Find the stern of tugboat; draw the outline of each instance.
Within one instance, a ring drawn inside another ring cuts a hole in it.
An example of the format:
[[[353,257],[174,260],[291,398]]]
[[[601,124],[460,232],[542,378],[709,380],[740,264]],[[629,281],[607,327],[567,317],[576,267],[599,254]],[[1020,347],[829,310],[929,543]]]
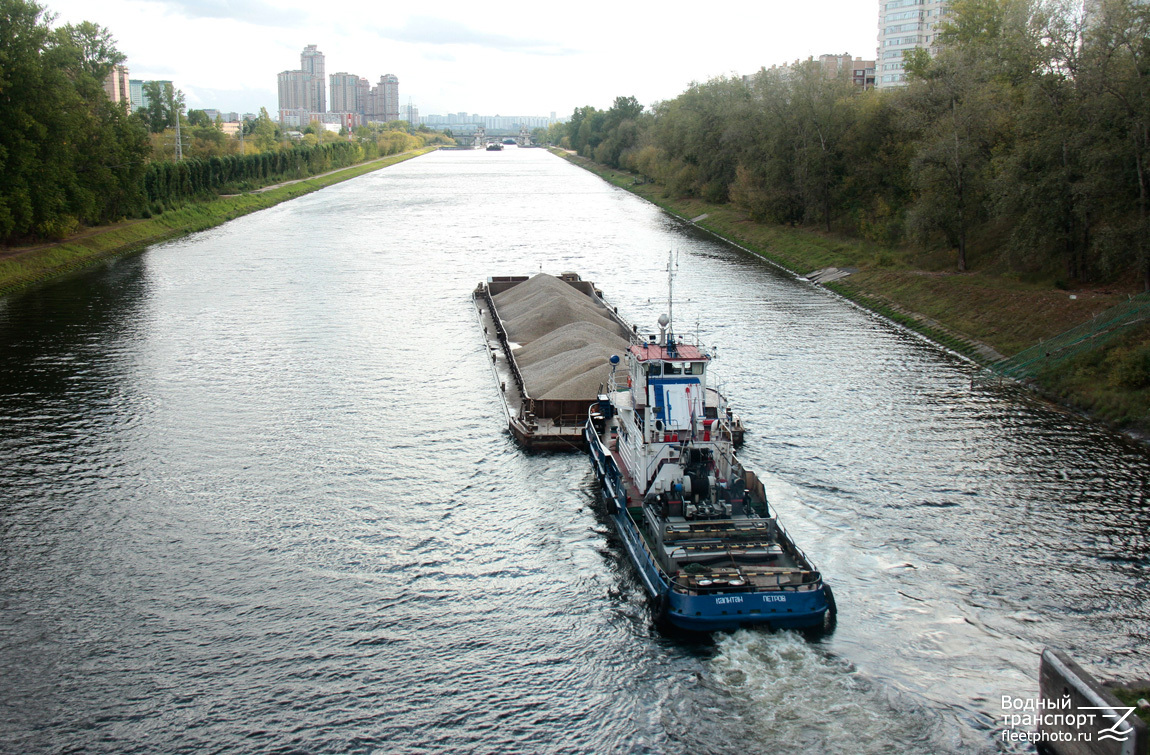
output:
[[[759,627],[775,629],[816,629],[825,626],[830,605],[825,589],[821,586],[815,589],[798,592],[744,592],[701,594],[688,594],[672,590],[667,596],[667,620],[677,627],[695,631],[732,630],[747,627]]]

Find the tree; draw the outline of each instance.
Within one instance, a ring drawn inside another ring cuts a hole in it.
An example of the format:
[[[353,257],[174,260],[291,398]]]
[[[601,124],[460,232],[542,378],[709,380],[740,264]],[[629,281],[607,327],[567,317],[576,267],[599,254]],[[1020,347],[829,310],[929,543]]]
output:
[[[858,93],[849,100],[849,125],[841,140],[843,176],[838,190],[842,209],[851,216],[855,231],[870,240],[892,245],[903,239],[905,210],[912,193],[912,179],[909,167],[911,160],[911,136],[904,129],[904,120],[898,117],[899,109],[895,98],[886,93],[873,91]]]
[[[797,111],[792,102],[791,69],[786,67],[762,70],[754,76],[748,90],[748,101],[745,114],[738,116],[744,121],[747,133],[745,144],[738,155],[735,176],[729,187],[730,199],[755,219],[771,222],[792,224],[800,222],[804,217],[803,190],[804,177],[798,159],[801,148]]]
[[[634,96],[623,97],[621,96],[615,98],[613,105],[608,111],[606,126],[609,129],[614,128],[624,121],[638,119],[645,109],[643,107]]]
[[[5,105],[0,123],[0,239],[65,236],[82,223],[102,222],[133,212],[140,199],[139,184],[147,143],[137,121],[109,102],[101,83],[111,67],[122,60],[108,31],[90,22],[50,29],[43,7],[30,0],[0,0],[0,97]]]
[[[1078,79],[1081,66],[1082,17],[1064,0],[1059,7],[1043,8],[1035,5],[1029,29],[1016,24],[1009,44],[1000,47],[1019,51],[1006,57],[1009,61],[1030,60],[1032,69],[1025,76],[1017,65],[1008,79],[1015,88],[1010,148],[997,148],[992,164],[994,212],[1011,227],[1008,250],[1012,264],[1035,269],[1059,261],[1069,280],[1084,280],[1091,274],[1090,253],[1092,226],[1097,217],[1097,196],[1088,178],[1090,142],[1086,135],[1091,117]]]
[[[736,179],[737,167],[754,138],[754,130],[751,124],[751,91],[740,78],[719,77],[702,84],[695,82],[677,99],[655,105],[655,120],[651,132],[652,142],[666,154],[665,179],[669,191],[677,194],[702,196],[710,201],[721,202],[727,200],[729,187]]]
[[[110,31],[92,22],[84,21],[74,25],[66,25],[56,30],[53,34],[56,45],[70,47],[74,56],[73,69],[86,75],[95,81],[102,82],[111,72],[114,66],[121,65],[127,57],[118,51]]]
[[[277,147],[279,140],[279,128],[271,118],[265,108],[261,106],[259,115],[255,121],[251,132],[254,137],[254,143],[260,152],[272,151]]]
[[[214,125],[204,110],[192,109],[187,112],[186,120],[191,127],[201,126],[209,127]]]
[[[176,124],[176,112],[182,113],[185,102],[183,92],[174,88],[171,82],[159,81],[148,81],[143,84],[143,94],[148,103],[144,109],[146,120],[152,133],[160,133],[169,128],[174,128]]]
[[[912,61],[911,84],[904,101],[907,126],[917,136],[912,164],[916,192],[907,220],[922,240],[940,232],[957,251],[957,270],[966,271],[969,236],[973,228],[986,216],[992,151],[1006,148],[1007,118],[1012,109],[1013,85],[1023,76],[1016,56],[1004,54],[1014,40],[1003,39],[1004,30],[1018,27],[1019,19],[1025,17],[1026,0],[955,0],[950,21],[944,26],[940,36],[944,46],[937,58],[927,61],[920,56]]]
[[[809,60],[794,66],[791,78],[792,106],[795,110],[799,141],[796,157],[802,174],[807,177],[804,187],[804,201],[807,219],[820,218],[826,232],[830,230],[845,167],[842,158],[842,143],[845,134],[849,129],[852,112],[848,102],[856,93],[854,85],[844,77],[828,77],[819,63]]]
[[[1110,175],[1107,193],[1115,205],[1111,218],[1111,232],[1119,238],[1119,245],[1133,248],[1145,289],[1150,291],[1150,7],[1133,0],[1103,0],[1100,13],[1084,46],[1083,84],[1095,112],[1106,113],[1105,119],[1096,119],[1094,133],[1095,157],[1116,168]]]

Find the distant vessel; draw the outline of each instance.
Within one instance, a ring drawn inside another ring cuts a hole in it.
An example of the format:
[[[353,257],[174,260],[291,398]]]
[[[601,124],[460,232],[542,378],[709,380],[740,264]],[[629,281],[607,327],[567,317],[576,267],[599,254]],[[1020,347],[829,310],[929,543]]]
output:
[[[711,355],[699,346],[676,339],[669,313],[659,318],[660,334],[633,338],[622,361],[614,355],[606,389],[589,412],[583,432],[609,514],[660,617],[683,629],[706,631],[752,626],[822,630],[834,625],[836,608],[831,588],[777,520],[760,479],[735,458],[731,427],[722,403],[715,417],[708,416],[703,401]]]
[[[498,142],[494,142],[487,144],[486,149],[488,151],[499,151],[503,150],[503,145]]]

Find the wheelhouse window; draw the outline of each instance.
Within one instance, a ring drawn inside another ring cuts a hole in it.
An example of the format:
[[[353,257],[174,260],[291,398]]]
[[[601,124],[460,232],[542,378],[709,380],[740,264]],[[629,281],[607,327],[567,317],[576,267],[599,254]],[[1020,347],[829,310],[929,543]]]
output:
[[[654,362],[647,365],[647,372],[648,376],[660,376],[662,373],[662,368],[661,363]]]

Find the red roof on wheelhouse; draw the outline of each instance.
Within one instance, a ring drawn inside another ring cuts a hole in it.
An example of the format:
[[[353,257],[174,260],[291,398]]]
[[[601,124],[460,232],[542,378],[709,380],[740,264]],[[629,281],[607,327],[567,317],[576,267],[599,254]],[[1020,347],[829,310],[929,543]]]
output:
[[[665,361],[704,361],[709,358],[696,346],[685,344],[674,344],[673,351],[658,343],[648,343],[639,345],[631,345],[630,350],[636,357],[640,361],[658,360]]]

